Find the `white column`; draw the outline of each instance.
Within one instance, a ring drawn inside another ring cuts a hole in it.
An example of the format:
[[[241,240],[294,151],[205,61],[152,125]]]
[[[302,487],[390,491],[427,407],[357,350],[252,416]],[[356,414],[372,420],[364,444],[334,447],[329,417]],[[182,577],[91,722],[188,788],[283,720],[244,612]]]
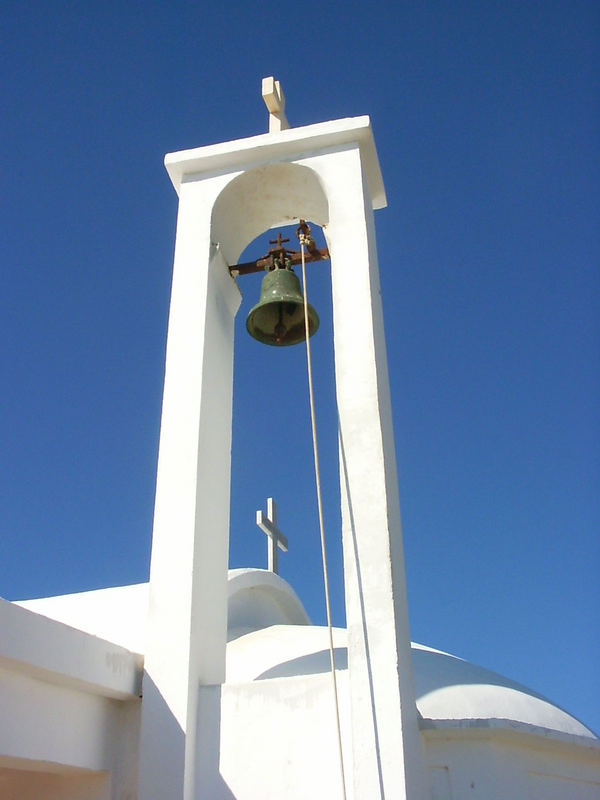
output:
[[[336,383],[339,422],[341,498],[353,747],[353,779],[355,800],[382,798],[420,800],[426,796],[423,743],[419,732],[413,682],[400,515],[391,409],[372,208],[358,146],[326,156],[327,164],[319,171],[325,180],[331,218],[326,232],[331,255]]]
[[[196,752],[199,686],[224,682],[226,632],[233,362],[233,321],[240,302],[240,292],[219,252],[210,246],[210,213],[217,188],[205,180],[181,184],[167,345],[150,576],[150,594],[143,692],[139,800],[162,798],[192,800],[197,770],[218,771],[218,764],[203,764],[203,758],[215,758],[214,750]],[[215,709],[214,719],[203,719],[204,737],[212,726],[218,738],[219,718]]]

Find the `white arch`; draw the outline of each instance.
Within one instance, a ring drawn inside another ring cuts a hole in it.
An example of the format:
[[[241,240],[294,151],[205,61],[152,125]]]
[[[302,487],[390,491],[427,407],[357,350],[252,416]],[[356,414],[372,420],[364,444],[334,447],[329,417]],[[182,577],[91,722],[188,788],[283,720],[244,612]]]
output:
[[[322,226],[328,225],[329,217],[328,201],[318,176],[311,168],[293,163],[275,163],[256,167],[234,177],[220,193],[214,202],[211,219],[211,242],[218,243],[225,259],[230,265],[237,263],[243,250],[257,236],[274,226],[291,224],[301,218],[311,220]]]

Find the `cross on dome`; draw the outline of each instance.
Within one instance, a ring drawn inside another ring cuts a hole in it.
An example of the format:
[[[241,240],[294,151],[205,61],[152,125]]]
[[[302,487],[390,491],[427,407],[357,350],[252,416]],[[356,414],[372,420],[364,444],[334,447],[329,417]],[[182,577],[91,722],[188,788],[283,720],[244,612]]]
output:
[[[267,498],[267,510],[266,517],[262,510],[256,511],[256,524],[269,537],[268,546],[268,570],[278,574],[278,549],[282,549],[286,553],[288,549],[288,543],[287,539],[277,527],[277,507],[273,498]]]

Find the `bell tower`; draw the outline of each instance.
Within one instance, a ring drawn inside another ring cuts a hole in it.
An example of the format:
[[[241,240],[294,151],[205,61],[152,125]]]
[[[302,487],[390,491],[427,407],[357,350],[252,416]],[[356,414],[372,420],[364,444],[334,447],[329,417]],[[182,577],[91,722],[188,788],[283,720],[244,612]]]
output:
[[[280,86],[274,82],[268,108],[276,119],[268,134],[166,155],[165,164],[179,198],[155,504],[141,741],[140,798],[231,798],[218,773],[219,689],[225,678],[234,316],[240,304],[240,290],[229,270],[248,243],[267,229],[305,219],[323,227],[331,259],[336,393],[339,418],[339,452],[348,649],[348,680],[352,730],[347,777],[350,798],[425,798],[423,754],[413,687],[399,502],[373,212],[387,203],[368,116],[287,129]]]

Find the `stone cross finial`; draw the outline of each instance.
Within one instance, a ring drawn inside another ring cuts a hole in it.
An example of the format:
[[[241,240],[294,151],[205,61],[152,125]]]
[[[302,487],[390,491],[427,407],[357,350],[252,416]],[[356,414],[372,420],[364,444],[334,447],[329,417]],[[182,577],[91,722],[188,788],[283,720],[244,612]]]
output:
[[[278,549],[282,549],[286,553],[288,549],[288,543],[287,539],[277,527],[277,509],[276,504],[273,498],[267,498],[267,512],[266,517],[260,509],[256,513],[256,524],[266,533],[269,538],[268,547],[268,569],[278,575]]]
[[[273,76],[262,78],[262,96],[269,113],[269,132],[278,132],[290,127],[285,114],[285,97],[280,82],[275,80]]]

